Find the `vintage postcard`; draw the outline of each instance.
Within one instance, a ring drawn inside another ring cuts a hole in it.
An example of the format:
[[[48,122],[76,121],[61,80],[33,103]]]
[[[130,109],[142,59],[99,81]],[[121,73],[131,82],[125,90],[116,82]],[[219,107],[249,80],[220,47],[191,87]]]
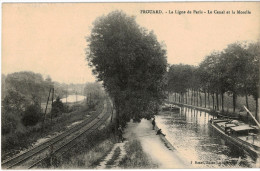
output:
[[[260,2],[115,2],[111,3],[97,2],[34,2],[2,2],[1,87],[1,169],[199,169],[259,168],[260,164],[260,105],[259,93],[260,25]]]

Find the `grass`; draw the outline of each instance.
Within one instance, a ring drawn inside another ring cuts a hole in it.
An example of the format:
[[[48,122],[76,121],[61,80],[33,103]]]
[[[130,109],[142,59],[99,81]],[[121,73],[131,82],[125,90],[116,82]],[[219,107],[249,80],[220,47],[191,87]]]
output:
[[[111,158],[107,163],[107,168],[111,168],[112,166],[113,165],[114,165],[116,160],[117,160],[119,156],[121,151],[120,148],[121,147],[117,147],[114,152],[113,156]]]
[[[115,140],[112,133],[112,124],[108,121],[111,121],[108,119],[104,124],[104,126],[100,129],[95,130],[95,131],[88,135],[83,135],[83,137],[81,137],[80,141],[77,145],[72,148],[68,149],[66,153],[61,156],[56,156],[55,158],[55,162],[51,167],[47,160],[40,165],[39,168],[43,168],[64,169],[83,169],[90,168],[88,169],[94,168],[104,159],[107,153],[111,151],[112,147],[114,146]],[[109,104],[108,108],[108,112],[111,112],[111,108]]]
[[[31,127],[27,127],[21,131],[16,131],[16,132],[4,135],[1,136],[2,140],[1,141],[2,147],[1,145],[2,153],[2,160],[5,158],[12,156],[16,154],[21,150],[29,148],[31,145],[39,139],[45,137],[51,133],[56,132],[64,131],[69,125],[75,122],[85,119],[87,114],[91,115],[96,113],[100,113],[103,109],[103,100],[101,100],[98,104],[95,111],[91,112],[86,108],[85,104],[81,104],[80,109],[69,113],[64,113],[59,116],[55,118],[53,118],[52,123],[49,117],[46,118],[45,123],[45,124],[42,130],[42,128],[41,122],[36,125]]]
[[[134,139],[132,140],[131,140],[125,144],[125,147],[127,155],[123,158],[119,164],[120,169],[121,168],[128,169],[154,169],[158,168],[158,164],[152,162],[151,158],[143,151],[140,141],[136,140],[138,139]]]
[[[63,155],[57,158],[57,162],[58,163],[53,166],[51,166],[51,168],[64,169],[84,169],[89,168],[87,169],[95,168],[105,157],[107,153],[109,153],[114,145],[114,141],[110,127],[112,127],[110,125],[106,125],[102,130],[98,130],[91,135],[87,135],[83,137],[81,143],[78,144],[71,149],[70,149]],[[39,168],[48,168],[50,167],[47,163],[43,163]]]

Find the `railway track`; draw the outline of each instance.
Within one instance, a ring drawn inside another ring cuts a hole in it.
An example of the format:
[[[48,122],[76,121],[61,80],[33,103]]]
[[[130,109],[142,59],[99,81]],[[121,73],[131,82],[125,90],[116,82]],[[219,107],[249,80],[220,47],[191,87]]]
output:
[[[48,151],[50,146],[53,146],[53,154],[62,155],[65,151],[66,153],[67,149],[71,148],[78,143],[77,140],[78,139],[83,135],[92,133],[95,130],[101,125],[108,119],[110,113],[108,109],[111,106],[107,106],[110,104],[108,100],[105,101],[103,111],[99,114],[97,114],[92,116],[86,120],[63,133],[27,151],[12,158],[2,162],[2,168],[5,169],[17,168],[22,169],[28,169],[32,168],[36,166],[48,157]]]

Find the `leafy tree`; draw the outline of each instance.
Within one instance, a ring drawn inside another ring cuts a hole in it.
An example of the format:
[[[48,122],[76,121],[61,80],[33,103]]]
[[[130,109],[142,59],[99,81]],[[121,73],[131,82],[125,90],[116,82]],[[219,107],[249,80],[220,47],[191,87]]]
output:
[[[33,126],[37,124],[41,119],[42,117],[41,113],[41,109],[39,105],[37,104],[33,104],[29,106],[26,109],[22,118],[22,123],[26,126]]]
[[[102,99],[104,95],[104,91],[101,84],[97,82],[93,83],[87,83],[85,86],[84,90],[84,94],[87,98],[87,102],[88,104],[93,103],[95,103],[101,99]]]
[[[195,88],[194,85],[195,87],[194,81],[195,83],[194,74],[194,70],[195,70],[193,66],[180,64],[178,65],[171,65],[168,72],[168,90],[171,92],[179,93],[181,96],[179,97],[182,97],[182,101],[181,99],[178,100],[183,102],[183,94],[187,92],[189,88]]]
[[[12,132],[14,132],[17,128],[22,128],[21,120],[23,113],[25,109],[29,104],[28,100],[20,93],[12,89],[9,89],[6,93],[4,100],[2,102],[2,110],[1,115],[2,123],[1,127],[2,129],[2,133],[5,134]]]
[[[51,111],[52,116],[56,117],[63,112],[64,112],[64,108],[65,109],[63,104],[62,101],[61,102],[59,95],[53,103]]]
[[[127,118],[140,118],[147,111],[149,104],[154,102],[159,103],[163,96],[163,77],[166,71],[167,61],[166,63],[165,51],[157,40],[153,32],[149,32],[145,29],[140,27],[136,22],[134,17],[127,16],[126,14],[121,11],[115,11],[99,18],[94,22],[94,26],[90,35],[87,40],[89,43],[89,48],[87,54],[87,59],[91,67],[93,67],[93,72],[97,77],[99,81],[103,81],[103,85],[113,99],[116,110],[116,117],[123,125]],[[135,108],[128,108],[127,105],[135,101],[136,103]]]
[[[22,115],[22,113],[29,104],[28,99],[26,99],[26,97],[20,93],[12,89],[9,89],[2,103],[3,107],[3,109],[7,112],[13,112],[18,114],[16,115]]]
[[[253,96],[255,100],[256,104],[256,109],[255,116],[258,120],[258,104],[260,87],[259,86],[260,75],[259,71],[260,61],[260,41],[257,41],[259,42],[249,44],[249,46],[247,50],[249,54],[249,59],[246,68],[247,71],[246,82],[244,85],[245,89],[246,89],[246,93]]]
[[[217,105],[217,110],[219,109],[218,96],[219,92],[221,94],[222,104],[222,112],[224,109],[224,94],[227,90],[227,74],[225,60],[221,61],[224,57],[223,53],[217,52],[212,52],[210,55],[206,56],[206,58],[201,62],[199,66],[200,74],[200,79],[202,87],[206,90],[205,93],[207,91],[212,94],[213,103],[213,107],[215,106],[214,101],[214,94],[216,95]]]
[[[226,70],[225,69],[226,79],[226,83],[227,91],[233,95],[233,112],[235,112],[236,106],[236,100],[238,95],[243,93],[241,93],[241,91],[246,82],[247,73],[247,66],[246,68],[249,58],[250,60],[249,54],[246,49],[246,48],[243,44],[239,43],[234,43],[229,45],[227,45],[229,46],[225,49],[221,59],[220,65],[221,65],[225,66]]]

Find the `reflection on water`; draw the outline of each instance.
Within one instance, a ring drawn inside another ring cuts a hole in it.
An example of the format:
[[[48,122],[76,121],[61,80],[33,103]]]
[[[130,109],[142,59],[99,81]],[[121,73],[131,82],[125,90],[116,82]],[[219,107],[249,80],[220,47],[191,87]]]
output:
[[[61,100],[64,104],[66,102],[70,103],[82,101],[84,100],[86,96],[78,95],[70,95],[67,97],[67,101],[66,98],[62,98]]]
[[[162,129],[165,134],[166,132],[166,137],[183,157],[192,164],[192,167],[199,168],[201,167],[206,168],[214,168],[223,167],[227,168],[231,167],[255,167],[255,161],[247,153],[235,146],[227,142],[218,135],[209,124],[209,120],[214,117],[208,114],[208,113],[184,107],[180,113],[164,112],[157,116],[156,115],[156,119],[158,127]]]

